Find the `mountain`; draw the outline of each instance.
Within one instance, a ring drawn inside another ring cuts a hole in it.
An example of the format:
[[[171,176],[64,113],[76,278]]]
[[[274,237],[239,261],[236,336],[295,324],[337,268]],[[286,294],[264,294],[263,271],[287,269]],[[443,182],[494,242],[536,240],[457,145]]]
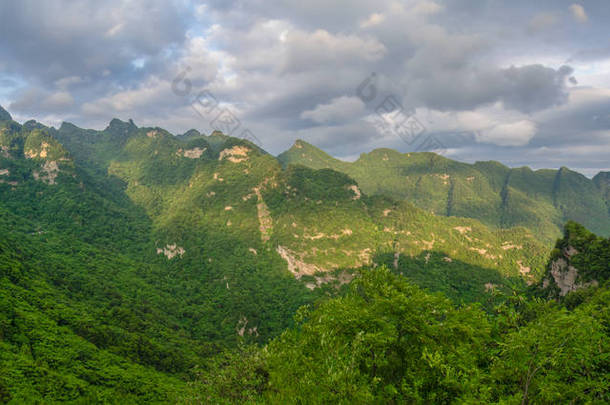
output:
[[[298,164],[317,169],[330,168],[345,173],[356,180],[364,192],[370,195],[386,195],[398,200],[407,200],[419,207],[440,215],[476,218],[487,225],[499,228],[522,226],[527,227],[538,237],[550,243],[561,234],[561,228],[566,221],[571,220],[581,223],[600,235],[610,235],[610,216],[608,210],[607,178],[600,174],[597,180],[591,180],[582,175],[564,167],[558,170],[532,170],[526,167],[512,169],[493,161],[470,164],[454,161],[432,153],[411,153],[403,154],[390,149],[378,149],[363,155],[354,162],[344,162],[334,158],[306,142],[299,140],[287,151],[279,155],[278,159],[285,165]]]
[[[250,142],[216,132],[208,136],[192,131],[177,137],[159,127],[140,128],[132,121],[112,120],[103,131],[83,129],[65,122],[57,130],[29,120],[23,125],[11,120],[0,121],[0,334],[0,400],[13,402],[156,403],[190,402],[191,385],[217,366],[225,354],[259,353],[243,345],[265,345],[301,321],[293,318],[301,307],[341,298],[358,286],[350,283],[377,269],[387,269],[398,280],[414,284],[412,294],[427,302],[423,294],[444,294],[449,300],[441,306],[465,306],[476,302],[489,311],[512,295],[535,287],[545,273],[550,246],[524,226],[498,229],[473,218],[437,216],[404,200],[367,192],[354,177],[333,169],[288,166]]]
[[[16,402],[45,402],[68,401],[133,403],[138,402],[173,402],[196,366],[223,347],[236,345],[240,340],[264,342],[290,325],[296,309],[320,296],[321,290],[311,291],[289,273],[277,254],[257,247],[258,252],[249,251],[246,242],[211,226],[199,228],[197,243],[181,245],[146,213],[151,204],[138,199],[137,206],[126,191],[126,182],[108,173],[107,166],[119,170],[131,159],[144,164],[138,168],[142,181],[165,184],[174,180],[182,188],[180,170],[192,169],[195,162],[205,155],[200,141],[181,142],[172,155],[155,160],[154,149],[176,141],[172,136],[154,138],[148,128],[132,132],[134,126],[116,123],[104,131],[84,131],[66,123],[59,131],[51,128],[29,130],[15,123],[3,128],[0,140],[0,232],[3,236],[0,245],[0,398],[7,394]],[[149,142],[150,149],[144,152],[131,149],[133,142]],[[65,148],[59,139],[74,134],[75,140]]]
[[[175,137],[160,128],[138,128],[130,135],[115,141],[108,133],[108,129],[97,134],[66,130],[63,125],[56,135],[78,160],[83,155],[83,165],[98,164],[110,176],[125,183],[125,193],[133,203],[145,210],[153,225],[153,237],[161,246],[176,245],[185,250],[182,261],[199,260],[201,254],[211,260],[226,260],[225,254],[212,258],[201,250],[211,235],[229,235],[243,243],[250,259],[262,260],[258,252],[268,251],[286,263],[289,270],[311,288],[325,280],[332,281],[336,276],[316,277],[316,273],[338,272],[339,276],[347,270],[375,264],[389,254],[398,261],[396,267],[407,259],[431,251],[444,253],[447,258],[465,263],[495,270],[506,277],[535,277],[536,269],[544,267],[544,257],[532,253],[545,251],[543,245],[525,229],[490,230],[479,222],[462,218],[441,218],[416,208],[409,203],[363,194],[355,180],[335,171],[294,168],[283,170],[278,160],[249,142],[215,133],[210,136]],[[97,145],[98,153],[91,145]]]
[[[0,121],[12,121],[12,118],[10,114],[5,109],[0,106]]]
[[[608,209],[610,215],[610,172],[600,172],[592,179],[605,198]]]

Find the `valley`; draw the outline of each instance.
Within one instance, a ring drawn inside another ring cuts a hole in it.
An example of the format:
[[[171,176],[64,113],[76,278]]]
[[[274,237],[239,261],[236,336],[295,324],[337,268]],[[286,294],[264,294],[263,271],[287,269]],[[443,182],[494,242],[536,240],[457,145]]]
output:
[[[502,361],[521,361],[508,349],[492,361],[487,347],[502,339],[517,346],[522,333],[537,333],[536,319],[554,328],[570,322],[587,323],[565,350],[575,350],[582,342],[608,345],[602,333],[608,319],[595,306],[607,305],[608,239],[593,236],[577,224],[567,226],[566,241],[578,234],[597,242],[577,242],[573,248],[585,259],[553,264],[565,247],[552,248],[566,221],[578,221],[606,236],[610,230],[604,172],[590,180],[565,168],[555,172],[513,169],[491,162],[467,165],[429,153],[402,154],[389,150],[376,150],[352,163],[340,162],[301,140],[277,158],[248,141],[215,132],[207,137],[194,130],[178,137],[160,128],[138,128],[133,121],[112,120],[104,131],[86,130],[65,122],[58,130],[32,121],[20,124],[0,109],[0,227],[1,323],[0,348],[0,400],[16,402],[209,402],[200,396],[231,402],[351,401],[365,403],[401,398],[408,401],[440,400],[432,394],[500,399],[502,392],[470,391],[470,385],[491,384],[511,367]],[[575,313],[564,314],[553,301],[519,304],[516,297],[537,296],[556,299],[571,290],[588,291]],[[584,355],[598,364],[591,375],[603,374],[604,360],[592,347]],[[329,397],[312,397],[321,375],[322,380]],[[381,363],[367,358],[369,350],[389,356]],[[403,322],[425,329],[401,330]],[[598,399],[608,395],[604,390],[590,394]],[[346,383],[334,388],[333,377]],[[494,367],[477,369],[488,360]],[[347,364],[361,364],[351,373]],[[363,326],[365,335],[352,335]]]

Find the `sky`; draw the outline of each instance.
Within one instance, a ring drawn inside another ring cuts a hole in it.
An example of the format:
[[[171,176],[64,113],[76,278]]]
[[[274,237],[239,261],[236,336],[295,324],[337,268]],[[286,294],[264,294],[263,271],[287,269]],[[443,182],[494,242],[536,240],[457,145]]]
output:
[[[159,126],[178,134],[193,128],[205,133],[217,129],[253,139],[274,155],[290,147],[297,138],[305,140],[342,159],[351,160],[376,148],[392,148],[400,151],[431,150],[460,161],[497,160],[512,167],[555,168],[566,166],[590,176],[602,170],[610,170],[610,8],[606,0],[561,1],[428,0],[308,0],[208,0],[79,0],[3,0],[0,5],[0,103],[18,121],[35,120],[58,127],[64,120],[86,128],[104,129],[112,118],[133,119],[138,126]]]

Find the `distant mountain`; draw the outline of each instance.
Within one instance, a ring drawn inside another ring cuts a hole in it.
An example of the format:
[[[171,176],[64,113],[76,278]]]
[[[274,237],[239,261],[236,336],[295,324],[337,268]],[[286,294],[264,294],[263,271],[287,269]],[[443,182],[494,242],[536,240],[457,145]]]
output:
[[[11,121],[12,119],[11,115],[5,109],[0,106],[0,121]]]
[[[534,251],[542,247],[525,230],[508,230],[502,233],[489,230],[478,222],[462,218],[444,219],[418,209],[408,203],[377,197],[370,198],[361,191],[356,181],[336,171],[298,168],[284,170],[276,159],[251,143],[215,132],[209,136],[197,136],[192,130],[189,136],[175,137],[160,128],[131,128],[127,137],[116,139],[112,137],[112,124],[104,131],[97,133],[82,130],[68,131],[63,125],[55,136],[70,150],[77,162],[82,157],[84,166],[102,166],[109,175],[125,182],[129,199],[145,210],[156,225],[158,236],[170,244],[201,246],[206,228],[213,228],[215,233],[232,235],[249,243],[249,247],[257,251],[267,244],[284,259],[293,273],[299,276],[373,264],[378,251],[415,255],[427,250],[443,251],[467,263],[501,269],[502,274],[520,276],[519,260],[525,267],[536,267],[535,263],[525,264],[532,256],[524,251],[529,245]],[[503,243],[520,247],[512,249],[501,248]],[[499,260],[514,254],[513,260]],[[251,238],[261,233],[259,240]],[[457,248],[466,243],[467,249]],[[114,121],[117,128],[125,128]]]
[[[399,200],[407,200],[419,207],[439,215],[475,218],[488,225],[500,228],[523,226],[531,230],[538,238],[550,242],[561,234],[561,228],[566,221],[571,220],[581,223],[600,235],[610,235],[610,217],[608,209],[608,175],[601,173],[593,180],[564,167],[558,170],[532,170],[526,167],[512,169],[493,161],[468,164],[454,161],[432,153],[402,153],[389,149],[378,149],[363,155],[354,162],[345,162],[334,158],[317,148],[299,139],[289,150],[278,156],[283,165],[298,164],[317,169],[330,168],[345,173],[356,180],[364,192],[370,195],[386,195]]]
[[[605,199],[608,208],[609,216],[610,214],[610,172],[599,172],[593,179],[593,181],[601,192]]]

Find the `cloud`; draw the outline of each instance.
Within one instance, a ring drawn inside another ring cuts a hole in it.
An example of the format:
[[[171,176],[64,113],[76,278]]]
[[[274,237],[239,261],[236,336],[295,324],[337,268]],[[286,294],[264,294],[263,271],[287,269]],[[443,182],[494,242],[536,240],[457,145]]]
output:
[[[500,68],[468,66],[459,66],[455,68],[431,65],[426,71],[422,65],[416,75],[410,82],[407,98],[407,104],[442,110],[467,110],[501,101],[506,108],[522,112],[529,113],[563,104],[568,100],[566,81],[574,71],[566,65],[556,69],[539,65],[512,66],[508,68]]]
[[[375,39],[358,37],[353,35],[334,35],[324,30],[317,30],[313,32],[291,31],[286,33],[282,41],[285,47],[283,72],[297,72],[310,70],[322,64],[326,65],[331,64],[337,65],[345,63],[356,63],[362,60],[367,61],[375,61],[381,59],[386,51],[385,47]]]
[[[378,25],[384,21],[385,17],[383,14],[377,13],[372,13],[368,18],[360,23],[360,27],[363,28],[367,28],[372,27]]]
[[[41,105],[43,110],[48,111],[61,111],[66,109],[70,107],[74,104],[74,99],[71,94],[65,91],[60,91],[62,92],[57,92],[50,95],[43,100]]]
[[[444,9],[444,7],[436,2],[424,0],[425,1],[417,1],[410,9],[413,14],[422,15],[430,15],[438,13]]]
[[[333,99],[330,103],[317,105],[313,110],[304,111],[301,115],[301,119],[308,119],[318,123],[330,124],[344,122],[358,118],[364,110],[364,104],[359,98],[342,96],[338,98]]]
[[[305,138],[341,156],[353,156],[379,146],[409,149],[398,136],[378,133],[366,120],[385,97],[392,94],[408,109],[416,109],[428,131],[442,137],[444,143],[461,158],[497,158],[511,163],[529,159],[538,164],[557,162],[548,150],[562,150],[561,157],[581,168],[601,160],[600,150],[607,153],[607,90],[610,86],[607,47],[598,43],[609,34],[610,11],[605,1],[589,0],[585,8],[572,0],[515,1],[425,0],[351,0],[325,1],[279,0],[272,3],[261,0],[109,0],[104,2],[59,0],[0,2],[0,13],[5,17],[0,28],[0,95],[18,119],[31,117],[51,123],[66,118],[82,126],[104,127],[112,117],[132,118],[140,125],[161,125],[178,134],[193,127],[208,132],[210,121],[197,115],[190,106],[193,97],[205,88],[261,139],[265,147],[276,154],[296,138]],[[358,85],[373,72],[377,72],[377,98],[364,104],[355,97]],[[576,146],[591,155],[570,160],[567,150]]]
[[[535,14],[529,22],[527,27],[529,33],[539,33],[537,32],[548,30],[548,29],[557,25],[559,21],[559,17],[554,13],[546,12]]]
[[[528,65],[530,66],[516,67],[513,66],[503,71],[506,81],[504,91],[501,97],[506,106],[524,112],[530,112],[547,108],[565,103],[568,97],[568,94],[565,87],[566,79],[573,73],[573,69],[565,65],[556,70],[540,65]]]
[[[512,123],[499,124],[475,133],[475,137],[478,142],[489,143],[501,146],[520,146],[527,145],[536,133],[536,125],[532,121],[526,120],[522,120]]]
[[[72,95],[66,91],[62,91],[51,93],[41,88],[31,87],[20,93],[19,97],[10,104],[9,108],[18,114],[25,115],[35,116],[42,111],[49,113],[63,113],[67,115],[71,112],[71,108],[74,104],[74,99]]]
[[[67,89],[71,86],[85,82],[84,81],[84,79],[78,76],[68,76],[70,77],[66,77],[59,79],[54,83],[57,88],[63,90]]]
[[[580,23],[584,23],[588,21],[588,17],[583,6],[579,4],[574,4],[570,5],[569,9],[572,15],[575,20],[576,21]]]
[[[33,81],[48,82],[71,76],[94,77],[101,81],[105,70],[115,73],[114,79],[128,80],[131,75],[130,63],[134,59],[143,56],[162,59],[168,46],[182,43],[188,21],[186,9],[179,7],[180,1],[145,0],[114,0],[101,3],[90,0],[76,2],[67,0],[49,0],[42,3],[34,0],[25,0],[17,2],[0,2],[0,13],[3,17],[0,32],[3,42],[0,52],[0,58],[7,61],[6,70],[18,72]]]
[[[519,112],[506,112],[503,107],[501,101],[492,105],[482,107],[474,110],[457,112],[443,112],[435,110],[417,109],[415,115],[420,122],[426,127],[427,132],[437,134],[445,140],[447,147],[463,147],[465,143],[480,143],[501,146],[525,146],[533,139],[537,132],[537,124],[530,116]]]

